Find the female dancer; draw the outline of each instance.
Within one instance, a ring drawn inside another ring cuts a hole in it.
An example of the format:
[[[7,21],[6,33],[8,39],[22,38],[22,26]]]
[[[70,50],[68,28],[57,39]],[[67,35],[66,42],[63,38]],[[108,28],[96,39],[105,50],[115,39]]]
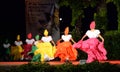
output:
[[[34,45],[35,40],[36,39],[32,38],[32,33],[30,33],[27,35],[27,39],[25,40],[26,44],[24,46],[24,59],[27,60],[31,60],[32,58],[32,56],[27,53],[30,52],[32,48],[33,43]]]
[[[32,45],[32,48],[30,52],[28,52],[28,56],[29,54],[33,54],[33,56],[31,62],[40,62],[41,58],[41,55],[39,50],[36,45],[40,42],[39,38],[40,40],[40,36],[38,35],[36,35],[35,38],[36,39],[34,43],[34,45]]]
[[[72,35],[67,33],[69,33],[69,27],[66,27],[64,33],[64,35],[62,35],[61,39],[59,39],[57,43],[57,48],[56,46],[57,50],[55,56],[55,57],[59,57],[63,63],[63,61],[69,61],[76,60],[77,56],[77,50],[72,47],[72,45],[71,40],[74,44],[76,42],[72,39]],[[63,41],[63,42],[60,41],[64,40]]]
[[[3,51],[1,51],[1,54],[3,54],[2,57],[3,55],[3,59],[8,60],[10,60],[11,46],[11,45],[9,41],[8,40],[7,38],[3,44]]]
[[[41,60],[39,61],[49,61],[54,59],[54,55],[56,51],[56,47],[54,46],[56,46],[51,36],[47,34],[49,33],[48,32],[46,28],[44,31],[44,35],[38,43],[36,43],[36,47],[38,48],[35,52],[35,54],[40,53],[41,55]]]
[[[89,63],[90,63],[96,60],[101,61],[102,60],[106,60],[107,59],[106,55],[107,53],[105,49],[103,44],[104,42],[104,38],[100,35],[100,31],[97,29],[95,29],[95,21],[92,21],[90,25],[90,30],[87,31],[80,41],[79,41],[72,46],[75,48],[80,48],[80,49],[88,54],[88,57],[86,62]],[[83,39],[86,37],[88,36],[89,39],[85,40]],[[96,38],[98,38],[99,37],[102,41],[102,42]]]
[[[23,43],[20,39],[20,35],[17,35],[17,39],[14,43],[15,46],[11,46],[11,56],[13,56],[13,60],[23,60],[23,57],[22,52],[24,51],[22,46],[23,44]]]

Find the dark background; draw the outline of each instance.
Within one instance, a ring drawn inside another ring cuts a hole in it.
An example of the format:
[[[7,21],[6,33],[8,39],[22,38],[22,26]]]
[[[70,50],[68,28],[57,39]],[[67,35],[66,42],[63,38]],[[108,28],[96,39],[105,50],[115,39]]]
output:
[[[21,38],[24,39],[25,37],[26,32],[25,34],[26,30],[24,29],[26,28],[25,21],[25,1],[23,0],[4,0],[0,2],[0,26],[1,24],[0,29],[0,34],[1,38],[5,38],[16,39],[16,36],[19,34],[21,34]]]
[[[19,34],[21,35],[21,39],[24,40],[26,37],[26,31],[25,16],[25,0],[2,0],[0,3],[0,39],[7,38],[11,38],[9,39],[15,40],[17,35]],[[117,30],[118,26],[117,17],[117,13],[116,6],[113,5],[113,3],[109,3],[107,6],[107,10],[108,14],[107,12],[108,24],[108,30]],[[60,26],[61,31],[63,32],[65,27],[68,26],[70,26],[70,23],[72,19],[71,17],[72,13],[71,9],[69,7],[65,8],[67,7],[61,7],[60,10],[60,17],[64,18],[63,19]],[[85,18],[82,21],[84,25],[83,28],[83,30],[87,30],[89,28],[89,24],[92,19],[93,21],[93,13],[94,13],[92,9],[90,8],[88,8],[84,10],[85,14]],[[69,28],[71,29],[74,27]]]

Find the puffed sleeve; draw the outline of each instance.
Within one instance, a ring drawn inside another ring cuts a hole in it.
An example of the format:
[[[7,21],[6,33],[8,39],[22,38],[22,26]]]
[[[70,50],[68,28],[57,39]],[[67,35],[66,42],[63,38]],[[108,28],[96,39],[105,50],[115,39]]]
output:
[[[53,39],[51,38],[53,37],[49,36],[50,41]]]
[[[64,35],[62,35],[61,37],[63,40],[64,36]]]
[[[88,31],[84,34],[89,35],[90,34],[90,30],[86,30]]]
[[[69,37],[72,38],[72,35],[70,33]]]
[[[99,35],[100,34],[100,30],[96,30],[96,34]]]

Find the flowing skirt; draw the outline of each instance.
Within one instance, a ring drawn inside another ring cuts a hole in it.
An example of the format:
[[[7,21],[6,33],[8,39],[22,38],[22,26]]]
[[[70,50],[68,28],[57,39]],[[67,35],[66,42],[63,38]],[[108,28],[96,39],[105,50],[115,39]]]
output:
[[[57,48],[57,50],[55,56],[56,57],[58,57],[62,60],[60,61],[64,61],[68,58],[70,60],[76,60],[77,58],[77,54],[78,54],[76,49],[73,48],[71,42],[61,42],[63,43],[59,43],[56,48]]]
[[[107,56],[107,52],[105,48],[104,49],[104,44],[101,42],[96,38],[92,38],[82,41],[78,41],[77,43],[73,44],[74,49],[75,48],[78,48],[88,54],[87,63],[94,62],[92,61],[99,60],[97,61],[106,60],[107,59],[106,54]]]
[[[13,56],[13,60],[20,60],[22,58],[22,54],[20,54],[24,51],[22,47],[23,46],[11,46],[11,56]]]
[[[23,46],[24,50],[23,55],[24,55],[24,59],[28,60],[29,58],[31,61],[32,58],[33,57],[28,54],[32,49],[32,45],[30,44],[26,44],[24,45]]]
[[[40,62],[41,58],[41,54],[40,54],[38,49],[34,44],[32,47],[32,50],[27,54],[31,54],[32,52],[33,56],[31,62]]]
[[[54,55],[56,51],[56,47],[55,46],[51,46],[53,45],[49,42],[43,42],[45,43],[40,42],[42,43],[37,43],[36,46],[38,48],[35,52],[34,54],[37,55],[37,54],[41,54],[41,60],[39,61],[45,61],[46,59],[49,60],[53,60],[54,59]]]

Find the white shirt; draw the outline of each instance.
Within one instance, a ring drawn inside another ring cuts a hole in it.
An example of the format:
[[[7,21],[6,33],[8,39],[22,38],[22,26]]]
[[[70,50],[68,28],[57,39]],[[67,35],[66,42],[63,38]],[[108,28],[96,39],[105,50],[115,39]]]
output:
[[[46,36],[48,37],[43,37],[40,39],[44,42],[49,42],[53,39],[52,38],[51,36]]]
[[[33,44],[35,40],[33,39],[26,39],[26,43],[29,44]]]
[[[90,38],[97,38],[100,33],[100,31],[96,29],[97,30],[92,31],[88,30],[86,33],[86,35]]]
[[[18,46],[22,45],[24,43],[21,41],[15,41],[15,45]]]
[[[3,47],[5,48],[9,48],[10,47],[10,43],[5,44],[4,42]]]
[[[62,35],[62,39],[65,41],[70,41],[70,40],[72,37],[72,35],[68,34],[70,35]]]

